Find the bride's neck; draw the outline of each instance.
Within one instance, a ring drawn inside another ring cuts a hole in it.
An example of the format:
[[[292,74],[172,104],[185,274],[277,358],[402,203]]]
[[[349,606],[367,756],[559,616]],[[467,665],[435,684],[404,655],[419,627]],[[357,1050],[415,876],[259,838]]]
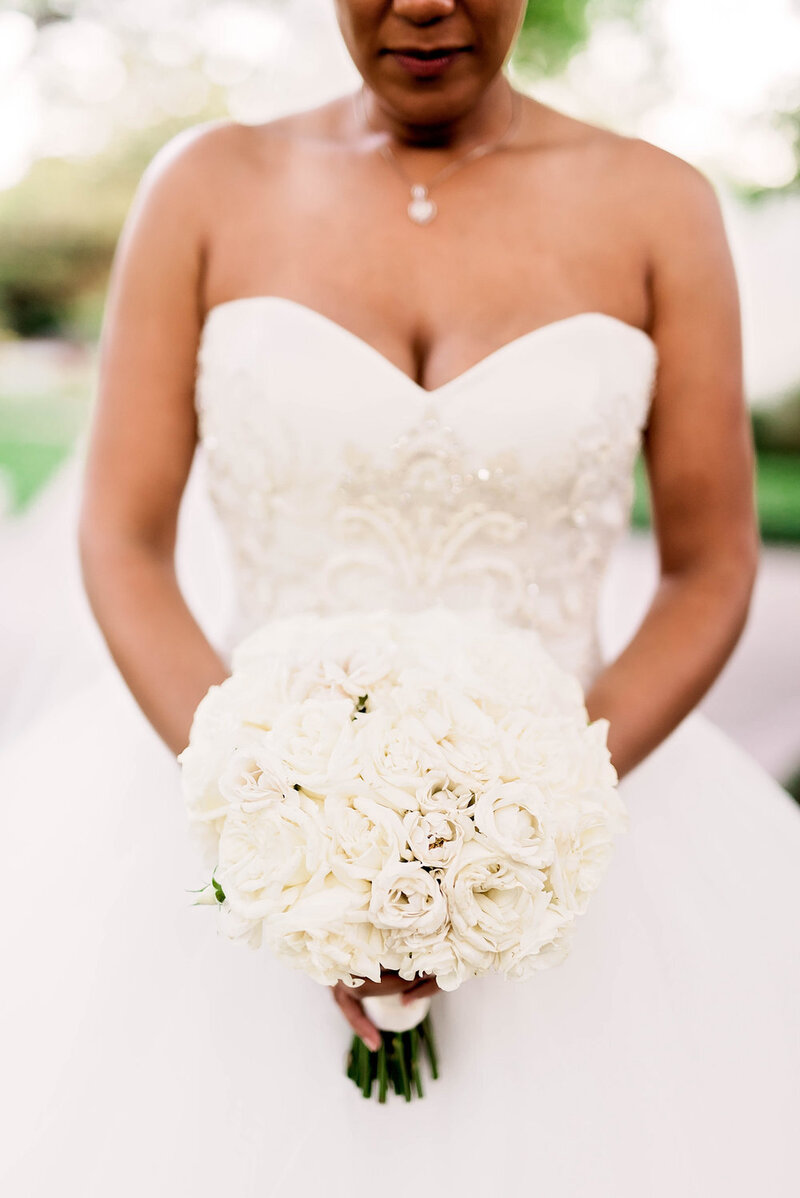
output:
[[[362,99],[371,131],[387,133],[394,144],[415,147],[445,148],[453,150],[464,149],[478,142],[492,141],[502,136],[511,118],[513,103],[513,89],[505,76],[501,71],[485,90],[476,104],[461,116],[439,123],[412,123],[405,120],[386,106],[381,98],[365,86]]]

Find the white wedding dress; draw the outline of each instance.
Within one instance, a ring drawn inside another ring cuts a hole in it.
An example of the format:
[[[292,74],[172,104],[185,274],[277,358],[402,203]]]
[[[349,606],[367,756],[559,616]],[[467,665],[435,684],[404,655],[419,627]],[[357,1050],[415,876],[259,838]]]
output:
[[[800,1093],[800,812],[785,792],[720,730],[695,712],[620,785],[632,819],[565,963],[522,984],[484,978],[433,1000],[442,1072],[421,1101],[366,1102],[343,1072],[350,1032],[328,991],[269,957],[217,936],[213,909],[190,905],[205,877],[188,844],[176,763],[143,718],[110,665],[22,729],[0,756],[2,803],[2,1087],[0,1191],[7,1198],[189,1198],[233,1194],[246,1198],[351,1198],[354,1193],[546,1194],[550,1198],[789,1198],[800,1191],[795,1143]],[[354,334],[299,303],[266,295],[214,307],[202,332],[196,398],[210,493],[226,533],[237,603],[224,648],[263,619],[304,609],[490,605],[513,623],[537,628],[560,661],[588,684],[602,664],[597,632],[598,597],[610,551],[628,523],[634,461],[658,369],[655,345],[645,333],[605,314],[589,312],[551,323],[507,344],[444,386],[427,392]]]

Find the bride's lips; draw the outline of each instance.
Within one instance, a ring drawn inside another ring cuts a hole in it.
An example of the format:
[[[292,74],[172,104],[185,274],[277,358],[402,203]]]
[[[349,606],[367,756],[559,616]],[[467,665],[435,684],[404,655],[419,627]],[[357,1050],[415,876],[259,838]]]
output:
[[[442,73],[446,70],[463,54],[468,52],[469,47],[443,47],[438,49],[427,51],[410,49],[386,50],[385,53],[392,58],[405,70],[417,77],[422,78],[433,77]]]

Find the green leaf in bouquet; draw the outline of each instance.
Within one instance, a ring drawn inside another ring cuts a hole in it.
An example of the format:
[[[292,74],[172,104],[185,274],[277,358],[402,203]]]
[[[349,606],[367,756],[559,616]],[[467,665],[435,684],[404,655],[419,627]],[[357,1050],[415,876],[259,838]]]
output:
[[[223,889],[217,880],[212,876],[211,883],[214,890],[215,897],[220,904],[224,902],[226,897]]]

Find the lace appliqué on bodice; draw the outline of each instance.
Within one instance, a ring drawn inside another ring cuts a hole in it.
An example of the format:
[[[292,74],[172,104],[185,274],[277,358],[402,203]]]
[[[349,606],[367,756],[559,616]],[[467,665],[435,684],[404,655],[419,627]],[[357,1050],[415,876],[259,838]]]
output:
[[[454,429],[429,405],[422,419],[393,443],[386,463],[354,445],[343,446],[344,473],[334,495],[333,530],[340,547],[327,558],[321,578],[322,592],[333,607],[357,601],[364,576],[381,576],[388,593],[403,597],[405,607],[425,606],[433,597],[452,606],[484,604],[509,621],[537,628],[551,646],[570,641],[577,626],[582,642],[595,610],[602,567],[613,541],[627,521],[632,497],[632,465],[638,444],[638,432],[626,419],[583,438],[569,464],[553,460],[534,474],[525,470],[518,453],[510,448],[481,456],[466,451]],[[594,663],[586,660],[580,666],[582,673]]]
[[[370,408],[354,426],[345,412],[323,434],[313,429],[289,399],[265,406],[264,383],[250,365],[205,361],[198,389],[198,412],[212,499],[229,532],[241,609],[231,642],[272,616],[308,610],[327,612],[382,607],[413,611],[438,601],[457,608],[488,606],[510,622],[538,630],[555,656],[587,684],[601,664],[595,625],[599,591],[610,550],[630,519],[634,464],[649,396],[624,387],[603,395],[602,406],[589,405],[555,434],[552,420],[529,420],[523,440],[515,427],[493,444],[469,434],[458,419],[458,403],[442,414],[433,392],[413,410],[394,415],[383,436],[375,437]]]

